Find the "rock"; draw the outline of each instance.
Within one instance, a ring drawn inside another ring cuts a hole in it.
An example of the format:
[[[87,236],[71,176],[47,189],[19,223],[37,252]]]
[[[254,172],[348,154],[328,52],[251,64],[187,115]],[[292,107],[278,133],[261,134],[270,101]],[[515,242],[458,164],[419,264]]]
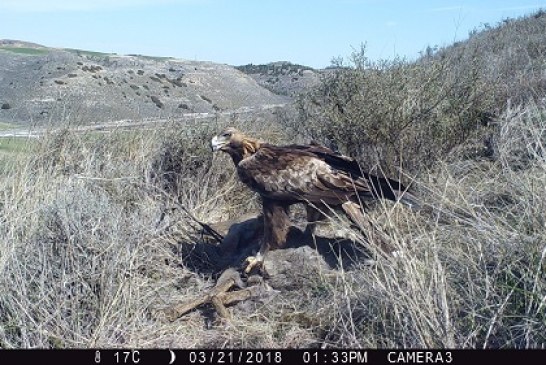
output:
[[[161,101],[157,96],[150,96],[151,99],[155,104],[158,108],[163,108],[164,106],[164,105]]]

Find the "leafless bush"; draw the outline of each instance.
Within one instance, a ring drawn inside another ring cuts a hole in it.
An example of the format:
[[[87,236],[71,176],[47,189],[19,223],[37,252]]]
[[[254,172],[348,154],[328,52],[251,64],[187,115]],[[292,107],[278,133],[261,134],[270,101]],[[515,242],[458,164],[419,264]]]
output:
[[[367,60],[363,50],[353,55],[352,67],[339,69],[324,79],[322,85],[299,100],[299,117],[293,127],[302,133],[359,159],[367,170],[379,165],[389,175],[397,175],[397,169],[415,173],[432,166],[437,159],[445,155],[454,147],[475,135],[484,115],[491,109],[487,93],[481,92],[483,81],[472,69],[474,61],[470,58],[469,70],[461,69],[456,73],[450,70],[450,61],[439,59],[424,60],[416,63],[398,60],[373,63]]]
[[[365,47],[352,53],[349,64],[339,64],[337,69],[326,74],[321,85],[298,100],[299,118],[284,123],[306,136],[322,142],[358,158],[366,169],[379,165],[387,175],[396,176],[400,168],[411,175],[426,170],[445,157],[456,147],[471,139],[480,144],[488,143],[490,132],[487,127],[510,105],[519,105],[541,99],[546,91],[546,79],[543,71],[546,17],[540,12],[532,16],[516,20],[507,20],[495,27],[488,27],[483,31],[472,35],[468,41],[425,53],[418,61],[411,62],[400,59],[372,62],[366,58]]]

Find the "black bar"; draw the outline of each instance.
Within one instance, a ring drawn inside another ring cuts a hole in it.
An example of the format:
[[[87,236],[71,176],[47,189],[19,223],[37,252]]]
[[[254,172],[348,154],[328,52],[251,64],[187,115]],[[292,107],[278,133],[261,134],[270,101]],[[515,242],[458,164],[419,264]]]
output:
[[[126,364],[150,365],[175,364],[179,365],[224,364],[305,365],[366,364],[453,364],[488,363],[499,364],[507,363],[537,365],[546,364],[546,350],[429,350],[413,349],[399,350],[395,349],[385,350],[350,349],[328,350],[307,349],[301,350],[277,350],[273,349],[251,350],[227,350],[135,349],[92,349],[78,350],[74,349],[58,350],[36,350],[0,350],[0,364],[68,364],[66,363],[95,365]]]

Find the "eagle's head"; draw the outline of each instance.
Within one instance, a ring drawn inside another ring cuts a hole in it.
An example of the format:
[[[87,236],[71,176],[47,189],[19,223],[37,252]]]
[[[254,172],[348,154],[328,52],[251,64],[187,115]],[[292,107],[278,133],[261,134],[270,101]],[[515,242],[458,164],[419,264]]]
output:
[[[236,149],[240,148],[243,137],[244,138],[243,134],[234,128],[229,127],[223,130],[217,135],[212,138],[211,143],[211,147],[213,152],[220,151],[229,152],[230,149]]]
[[[246,136],[235,128],[230,127],[225,129],[217,135],[212,138],[211,143],[212,152],[221,151],[228,153],[233,159],[236,164],[245,158],[255,153],[261,144],[258,141],[252,138]]]

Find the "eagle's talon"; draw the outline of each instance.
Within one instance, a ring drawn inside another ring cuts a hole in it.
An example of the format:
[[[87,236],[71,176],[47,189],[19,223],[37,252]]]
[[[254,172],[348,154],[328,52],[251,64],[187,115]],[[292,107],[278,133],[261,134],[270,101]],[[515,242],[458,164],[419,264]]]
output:
[[[255,255],[257,256],[252,256],[248,257],[245,261],[246,267],[244,271],[247,275],[248,274],[256,267],[262,269],[264,260],[263,261],[263,256],[259,254]]]

